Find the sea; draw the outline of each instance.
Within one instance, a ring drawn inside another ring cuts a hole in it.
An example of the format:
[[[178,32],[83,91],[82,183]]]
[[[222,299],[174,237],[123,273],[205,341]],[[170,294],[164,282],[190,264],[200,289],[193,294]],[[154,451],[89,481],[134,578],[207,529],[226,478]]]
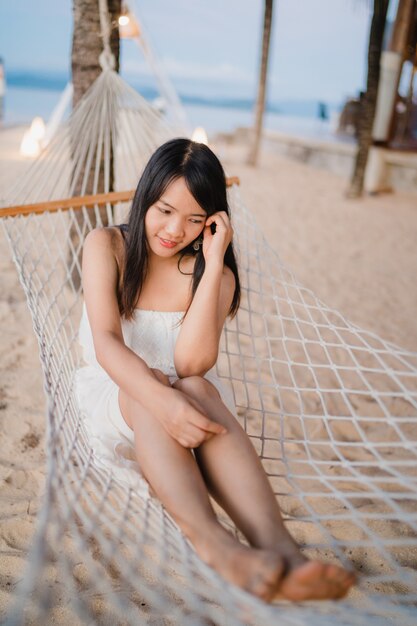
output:
[[[201,89],[195,81],[190,84],[176,85],[178,95],[183,105],[191,128],[202,126],[209,136],[217,132],[230,133],[240,127],[251,127],[254,123],[254,97],[237,89],[236,96],[231,88],[223,89],[221,85],[212,84]],[[58,103],[70,77],[64,73],[57,73],[19,70],[15,71],[9,70],[6,75],[6,92],[4,100],[2,126],[7,127],[30,123],[35,116],[40,116],[47,122]],[[313,99],[283,99],[279,101],[267,103],[264,119],[264,127],[291,135],[321,138],[331,141],[335,139],[334,132],[343,103],[325,102]],[[154,85],[145,77],[140,78],[124,77],[148,102],[154,102],[160,95]]]

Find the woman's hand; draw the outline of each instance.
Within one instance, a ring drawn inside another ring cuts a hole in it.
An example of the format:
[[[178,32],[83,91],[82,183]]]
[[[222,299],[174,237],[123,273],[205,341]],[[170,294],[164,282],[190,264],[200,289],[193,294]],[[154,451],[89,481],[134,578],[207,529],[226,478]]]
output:
[[[224,261],[224,256],[227,248],[232,240],[233,235],[233,231],[228,214],[224,211],[220,211],[208,217],[205,223],[203,234],[203,253],[206,263],[213,261],[217,261],[223,265]],[[216,224],[216,232],[212,234],[210,225],[214,223]]]
[[[166,393],[164,393],[164,407],[162,411],[159,411],[159,418],[166,431],[185,448],[195,448],[215,435],[224,434],[228,431],[223,426],[209,419],[204,413],[203,407],[195,400],[191,398],[178,389],[170,388],[166,388]]]

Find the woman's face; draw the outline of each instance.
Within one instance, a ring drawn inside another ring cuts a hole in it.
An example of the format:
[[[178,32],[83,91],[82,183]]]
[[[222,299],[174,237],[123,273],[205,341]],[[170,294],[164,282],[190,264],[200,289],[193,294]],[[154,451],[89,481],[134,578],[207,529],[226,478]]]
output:
[[[203,230],[207,214],[198,204],[186,186],[185,179],[181,177],[173,181],[166,189],[160,199],[150,206],[145,216],[145,229],[150,255],[154,254],[160,257],[169,258],[174,256],[198,237]]]

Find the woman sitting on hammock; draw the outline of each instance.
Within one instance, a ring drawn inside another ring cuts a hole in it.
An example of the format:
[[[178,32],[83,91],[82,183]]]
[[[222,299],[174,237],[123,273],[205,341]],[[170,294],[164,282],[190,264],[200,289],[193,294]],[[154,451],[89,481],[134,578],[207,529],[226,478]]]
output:
[[[83,279],[84,299],[98,367],[103,373],[94,380],[88,380],[88,402],[100,417],[99,429],[131,440],[142,473],[159,499],[191,542],[199,556],[227,580],[268,602],[278,596],[295,601],[343,597],[354,582],[354,575],[335,565],[306,560],[284,526],[276,499],[262,465],[248,437],[237,421],[233,400],[216,375],[215,368],[222,329],[227,316],[237,314],[240,298],[240,285],[232,243],[233,230],[230,223],[224,171],[218,159],[207,146],[184,139],[175,139],[164,144],[152,156],[139,181],[127,225],[94,229],[86,238],[83,253]],[[234,538],[218,521],[209,499],[209,492],[229,515],[249,542],[250,548]]]

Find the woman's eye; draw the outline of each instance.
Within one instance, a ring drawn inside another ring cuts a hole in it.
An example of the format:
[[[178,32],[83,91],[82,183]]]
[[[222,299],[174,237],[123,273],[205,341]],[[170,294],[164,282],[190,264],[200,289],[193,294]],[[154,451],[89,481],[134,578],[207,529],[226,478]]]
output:
[[[160,212],[165,215],[171,213],[171,211],[160,207],[157,207]],[[190,221],[194,224],[199,224],[203,223],[203,220],[197,220],[191,219]]]

